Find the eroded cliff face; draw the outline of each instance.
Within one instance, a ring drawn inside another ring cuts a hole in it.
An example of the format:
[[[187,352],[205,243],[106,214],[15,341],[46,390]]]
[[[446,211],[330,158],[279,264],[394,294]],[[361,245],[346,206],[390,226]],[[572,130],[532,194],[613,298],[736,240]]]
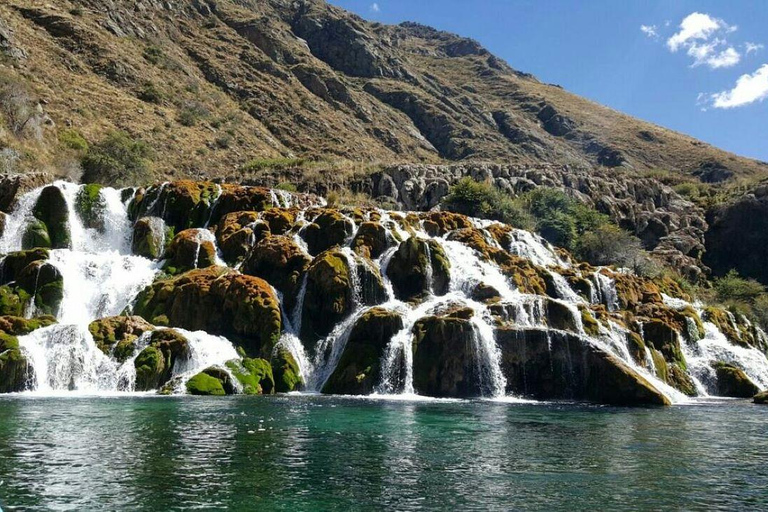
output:
[[[390,26],[367,21],[319,0],[196,0],[191,2],[148,0],[10,0],[0,5],[0,56],[5,66],[3,73],[28,85],[31,103],[45,120],[42,135],[53,154],[58,133],[63,127],[79,130],[92,143],[108,129],[122,129],[149,142],[158,154],[156,165],[162,176],[213,176],[229,173],[253,158],[283,156],[342,157],[357,160],[428,162],[478,160],[526,164],[548,163],[611,168],[664,169],[697,177],[708,182],[765,173],[766,168],[758,162],[732,155],[683,135],[615,112],[516,70],[472,40],[412,23]]]
[[[321,197],[262,188],[179,180],[144,188],[119,190],[57,182],[15,196],[0,241],[3,254],[0,311],[0,391],[148,391],[218,395],[302,390],[350,394],[414,394],[457,397],[568,399],[623,405],[667,404],[702,395],[748,396],[768,386],[768,336],[745,318],[693,302],[673,281],[662,278],[653,281],[618,270],[579,263],[529,232],[448,212],[415,212],[327,206]]]

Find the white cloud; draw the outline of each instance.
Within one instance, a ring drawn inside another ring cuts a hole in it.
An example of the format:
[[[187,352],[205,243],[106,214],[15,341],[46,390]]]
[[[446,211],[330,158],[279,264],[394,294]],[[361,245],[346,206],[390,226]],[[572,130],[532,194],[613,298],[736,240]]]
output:
[[[725,23],[704,13],[694,12],[683,19],[680,25],[680,30],[667,40],[667,45],[672,52],[675,52],[679,49],[688,45],[692,42],[698,40],[706,40],[717,31],[725,26]]]
[[[374,2],[374,3],[370,5],[370,11],[377,13],[380,12],[380,7],[378,3]]]
[[[694,12],[683,19],[677,32],[668,39],[666,43],[670,51],[674,53],[681,49],[685,49],[687,55],[693,59],[692,67],[704,65],[712,69],[732,67],[740,62],[742,56],[735,47],[729,44],[724,36],[737,30],[736,26],[730,25],[723,20],[704,13]]]
[[[751,53],[759,51],[763,49],[764,45],[762,44],[750,42],[745,42],[744,46],[745,48],[745,54],[749,55]]]
[[[732,89],[718,93],[712,95],[712,103],[715,108],[720,108],[724,109],[738,107],[761,101],[768,98],[768,64],[764,64],[752,74],[745,74],[739,77],[735,85]]]
[[[698,44],[692,44],[686,53],[694,59],[693,67],[705,65],[713,69],[732,67],[740,62],[741,58],[740,53],[730,46],[722,50],[717,49],[726,43],[717,39],[710,43]]]
[[[657,26],[655,25],[642,25],[641,24],[640,29],[644,34],[650,38],[654,39],[658,39],[659,35],[657,31]]]

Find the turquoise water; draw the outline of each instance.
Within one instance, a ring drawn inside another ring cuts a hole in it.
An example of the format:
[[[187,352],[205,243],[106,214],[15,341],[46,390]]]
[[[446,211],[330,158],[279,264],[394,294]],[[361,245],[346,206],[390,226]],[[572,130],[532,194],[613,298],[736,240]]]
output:
[[[715,402],[666,408],[630,409],[561,404],[518,404],[471,401],[414,402],[310,396],[203,398],[190,397],[38,398],[12,396],[0,398],[0,507],[7,510],[165,510],[186,508],[252,510],[442,509],[483,510],[534,509],[549,510],[620,509],[756,509],[768,507],[768,409],[741,401]]]

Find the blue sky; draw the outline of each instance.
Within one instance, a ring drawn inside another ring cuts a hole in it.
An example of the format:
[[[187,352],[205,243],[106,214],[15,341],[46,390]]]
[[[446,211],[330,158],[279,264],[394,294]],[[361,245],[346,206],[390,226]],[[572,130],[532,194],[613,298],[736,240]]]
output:
[[[653,1],[473,0],[330,0],[335,4],[369,19],[387,23],[415,21],[476,39],[516,69],[534,74],[542,81],[561,85],[568,90],[629,114],[690,135],[738,154],[768,161],[768,1]]]

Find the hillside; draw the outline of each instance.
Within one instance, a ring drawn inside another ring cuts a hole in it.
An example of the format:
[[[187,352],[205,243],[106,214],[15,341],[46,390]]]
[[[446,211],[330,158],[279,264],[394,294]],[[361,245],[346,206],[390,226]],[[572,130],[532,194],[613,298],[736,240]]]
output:
[[[301,157],[391,163],[447,163],[459,161],[493,161],[522,165],[546,163],[554,165],[619,167],[637,170],[665,169],[711,181],[765,175],[768,165],[728,153],[689,137],[633,118],[574,95],[512,68],[474,41],[412,23],[390,26],[370,22],[318,0],[167,0],[62,0],[54,3],[37,0],[9,0],[0,5],[0,81],[15,92],[35,121],[19,130],[10,125],[7,107],[5,128],[0,129],[6,169],[49,167],[60,173],[72,166],[72,157],[59,142],[63,131],[80,134],[91,144],[110,130],[121,130],[147,142],[154,152],[154,166],[160,177],[237,175],[246,163],[255,159]]]

